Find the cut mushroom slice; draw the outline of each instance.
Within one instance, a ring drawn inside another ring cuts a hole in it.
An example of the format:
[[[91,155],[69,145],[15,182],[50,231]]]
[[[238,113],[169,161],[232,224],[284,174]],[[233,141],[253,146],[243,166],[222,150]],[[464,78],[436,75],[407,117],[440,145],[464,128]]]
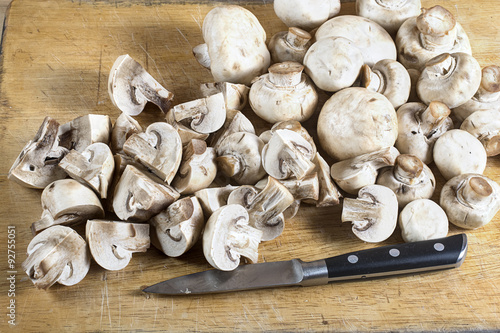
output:
[[[108,91],[110,98],[114,105],[124,113],[133,116],[140,114],[148,101],[154,103],[165,113],[169,110],[174,94],[166,89],[157,81],[136,61],[127,54],[119,56],[114,63],[110,72],[108,83]]]
[[[114,168],[114,158],[110,149],[105,143],[95,143],[90,145],[81,153],[75,150],[70,151],[61,161],[59,166],[74,179],[82,183],[87,185],[91,188],[102,198],[107,198],[108,189],[112,179]]]
[[[440,205],[446,213],[450,222],[462,228],[469,229],[475,229],[483,226],[490,222],[500,209],[500,186],[494,181],[485,176],[478,174],[462,174],[451,179],[442,187],[440,198]]]
[[[203,212],[200,203],[196,197],[186,197],[175,202],[166,209],[155,216],[151,218],[149,222],[152,228],[151,237],[152,244],[168,256],[177,257],[188,251],[197,241],[200,237],[204,227],[205,222]]]
[[[310,33],[297,27],[291,27],[286,31],[281,31],[272,36],[269,42],[268,47],[271,54],[271,58],[272,62],[277,63],[288,61],[292,61],[302,63],[306,53],[311,44],[312,37]]]
[[[227,82],[217,82],[213,83],[205,83],[200,85],[200,89],[203,96],[207,97],[219,93],[223,93],[226,109],[227,110],[242,110],[247,103],[248,99],[248,95],[250,88],[243,84],[238,84]]]
[[[341,196],[336,186],[332,180],[330,173],[330,167],[323,157],[318,153],[316,153],[313,162],[316,166],[316,173],[318,174],[319,186],[319,195],[317,200],[313,201],[311,199],[307,199],[303,202],[316,204],[316,207],[326,207],[333,206],[338,204]]]
[[[125,153],[133,157],[152,170],[157,175],[168,184],[170,184],[179,168],[182,157],[182,143],[179,135],[175,129],[167,123],[157,122],[148,126],[145,132],[134,134],[126,141],[123,148]]]
[[[202,207],[205,216],[209,216],[213,214],[217,210],[223,206],[227,204],[228,197],[233,190],[237,188],[236,186],[228,185],[222,187],[216,187],[203,189],[198,191],[194,193],[198,199]]]
[[[226,120],[222,128],[218,131],[213,134],[210,140],[210,146],[216,148],[218,147],[220,143],[228,136],[234,133],[245,132],[255,134],[255,129],[251,121],[241,112],[237,110],[227,110]]]
[[[66,178],[66,173],[57,165],[64,156],[69,151],[65,148],[58,146],[58,139],[57,134],[59,125],[57,121],[49,117],[46,117],[33,139],[27,143],[10,169],[7,178],[21,185],[32,188],[43,189],[49,184],[56,180]]]
[[[108,144],[110,140],[110,134],[112,129],[112,125],[109,116],[105,115],[88,114],[74,119],[71,121],[60,126],[58,132],[58,136],[60,141],[60,145],[70,150],[73,149],[81,152],[90,145],[94,143],[100,142]]]
[[[102,218],[104,215],[104,210],[97,195],[91,189],[75,180],[71,179],[64,179],[53,182],[44,189],[41,196],[42,206],[43,212],[40,220],[32,224],[31,229],[34,234],[55,225],[74,225],[85,222],[89,219],[96,218]]]
[[[483,111],[475,112],[465,119],[462,123],[460,129],[467,131],[479,140],[483,145],[488,156],[495,156],[500,154],[500,110],[493,109]]]
[[[113,154],[123,154],[123,146],[127,139],[133,134],[142,132],[143,130],[139,123],[134,119],[130,116],[125,113],[121,113],[117,119],[112,129],[111,136],[110,147]]]
[[[449,222],[445,211],[437,204],[433,201],[428,199],[417,199],[407,204],[401,212],[398,219],[401,230],[403,240],[406,242],[413,242],[446,237],[448,233],[448,228]]]
[[[290,178],[285,180],[280,180],[279,182],[286,187],[288,191],[292,194],[295,200],[300,200],[309,199],[315,201],[319,200],[320,192],[320,185],[319,180],[318,173],[314,172],[300,180],[294,178]],[[268,182],[268,178],[265,178],[255,184],[255,188],[262,190],[265,188]],[[230,197],[235,193],[233,192]]]
[[[158,182],[132,165],[127,165],[115,188],[113,199],[113,210],[120,220],[135,222],[141,222],[149,220],[151,217],[157,214],[179,198],[180,194],[171,187],[163,183]]]
[[[150,245],[149,228],[151,227],[147,224],[140,224],[117,221],[97,220],[89,220],[86,225],[86,238],[93,258],[100,266],[108,270],[114,271],[123,269],[128,265],[132,257],[132,253],[139,252],[146,252]]]
[[[353,225],[352,230],[357,237],[366,242],[373,243],[381,242],[390,237],[396,228],[398,215],[398,204],[396,196],[392,190],[384,186],[378,185],[370,185],[362,188],[358,193],[358,199],[344,198],[342,213],[341,218],[342,222],[352,222]]]
[[[217,168],[215,161],[216,157],[216,152],[214,148],[208,147],[205,141],[194,139],[184,147],[182,161],[180,167],[176,176],[172,182],[172,185],[181,195],[192,194],[197,191],[207,187],[212,183],[216,176]]]
[[[332,165],[330,171],[331,176],[339,187],[348,193],[356,195],[361,188],[366,186],[375,184],[380,169],[385,167],[394,165],[395,161],[399,154],[399,151],[393,147],[388,147],[374,152],[365,154],[349,159],[338,162]]]
[[[184,125],[175,121],[174,116],[172,112],[168,112],[165,117],[166,122],[172,126],[178,133],[180,137],[183,146],[187,144],[194,139],[202,140],[206,140],[210,135],[208,134],[199,133]]]
[[[32,239],[28,246],[27,253],[27,258],[21,265],[23,269],[38,289],[47,289],[57,282],[63,285],[69,286],[74,285],[81,281],[89,271],[90,265],[90,256],[88,252],[87,244],[83,238],[75,231],[69,227],[61,226],[53,226],[37,235]]]

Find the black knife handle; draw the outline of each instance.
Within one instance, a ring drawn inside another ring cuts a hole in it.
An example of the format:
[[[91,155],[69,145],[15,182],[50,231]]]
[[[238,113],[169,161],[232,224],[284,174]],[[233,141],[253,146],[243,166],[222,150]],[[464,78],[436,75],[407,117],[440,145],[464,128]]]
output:
[[[325,259],[328,271],[328,282],[339,280],[357,279],[402,274],[459,267],[465,258],[467,247],[467,238],[465,234],[460,234],[438,239],[392,245],[359,251],[349,253]]]

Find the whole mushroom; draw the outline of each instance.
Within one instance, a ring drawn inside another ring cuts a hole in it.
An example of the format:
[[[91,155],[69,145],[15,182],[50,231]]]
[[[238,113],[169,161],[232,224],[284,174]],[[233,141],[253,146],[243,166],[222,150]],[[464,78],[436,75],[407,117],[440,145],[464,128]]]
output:
[[[291,27],[286,31],[279,32],[272,36],[271,40],[269,42],[268,47],[271,54],[272,62],[277,63],[288,61],[292,61],[302,63],[306,53],[311,44],[312,36],[306,31],[296,27]]]
[[[274,10],[277,16],[289,27],[298,27],[308,31],[318,27],[330,18],[340,13],[341,5],[341,0],[336,0],[274,0]]]
[[[398,219],[401,230],[402,237],[405,242],[413,242],[446,237],[448,233],[448,218],[445,212],[438,204],[431,200],[427,199],[417,199],[407,204],[400,213]]]
[[[488,156],[495,156],[500,154],[500,109],[493,109],[490,110],[474,112],[463,121],[460,129],[468,132],[478,139],[483,145]]]

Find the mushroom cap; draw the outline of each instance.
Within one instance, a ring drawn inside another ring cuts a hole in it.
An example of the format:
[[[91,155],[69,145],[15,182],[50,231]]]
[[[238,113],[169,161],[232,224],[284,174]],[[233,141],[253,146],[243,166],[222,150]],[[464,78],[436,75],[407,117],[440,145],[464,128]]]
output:
[[[402,237],[405,242],[413,242],[446,237],[448,233],[448,219],[444,210],[437,204],[433,201],[428,199],[417,199],[407,204],[403,209],[399,215],[399,225],[401,229]]]
[[[199,133],[206,134],[212,133],[220,129],[224,124],[226,117],[226,110],[224,94],[221,92],[216,94],[203,98],[176,105],[170,111],[173,115],[176,122],[183,122],[188,121],[190,128]]]
[[[394,145],[398,134],[398,126],[396,113],[393,106],[386,97],[381,94],[369,91],[365,88],[353,88],[345,88],[333,95],[323,106],[318,119],[317,127],[320,144],[329,156],[337,160],[347,159]]]
[[[58,136],[60,141],[59,145],[71,150],[71,148],[81,152],[89,145],[98,142],[109,143],[112,126],[110,117],[106,115],[90,114],[89,114],[76,118],[60,126],[58,130]]]
[[[488,156],[495,156],[500,154],[500,109],[488,110],[475,112],[466,118],[462,123],[460,129],[468,132],[478,139],[483,145]]]
[[[214,133],[211,137],[209,146],[216,148],[225,137],[234,133],[241,132],[246,132],[250,133],[255,134],[255,129],[252,123],[241,111],[235,110],[227,110],[225,123],[220,130]]]
[[[450,179],[458,175],[466,173],[475,173],[482,174],[485,169],[487,160],[487,154],[481,142],[468,132],[458,129],[454,129],[446,132],[435,142],[433,153],[434,161],[440,172],[446,180]]]
[[[121,113],[116,120],[115,124],[113,125],[111,135],[110,146],[111,150],[114,154],[123,153],[123,146],[127,139],[133,134],[142,132],[143,130],[139,123],[134,119],[126,113]]]
[[[449,54],[445,53],[435,57],[428,61],[425,66],[417,83],[417,92],[423,103],[428,104],[433,101],[439,101],[445,104],[450,108],[454,108],[465,103],[472,98],[480,86],[481,78],[481,68],[477,60],[467,53],[457,53]]]
[[[310,0],[274,0],[274,10],[277,16],[289,27],[298,27],[308,31],[318,27],[330,18],[336,15],[340,12],[341,4],[340,0],[324,0],[320,1]]]
[[[353,42],[356,47],[360,50],[365,64],[372,66],[379,61],[385,59],[391,59],[396,60],[397,53],[395,44],[392,38],[387,31],[375,22],[363,17],[351,15],[341,15],[333,18],[322,24],[316,32],[315,37],[317,41],[329,37],[343,37],[348,39]]]
[[[277,63],[288,61],[292,61],[302,63],[306,53],[311,44],[312,37],[310,33],[297,27],[290,27],[288,31],[281,31],[272,36],[268,44],[268,47],[271,54],[272,62]]]
[[[287,121],[283,121],[275,123],[272,127],[267,134],[262,133],[259,137],[265,137],[265,143],[269,142],[272,135],[276,130],[285,129],[290,130],[296,132],[302,136],[312,147],[313,151],[312,155],[315,155],[317,151],[317,148],[314,140],[307,130],[302,125],[299,121],[293,120],[289,120]]]
[[[361,52],[351,40],[340,36],[332,36],[318,39],[308,50],[304,58],[305,71],[310,77],[318,88],[330,92],[334,92],[353,85],[359,75],[363,62],[363,57]]]
[[[89,220],[86,225],[86,238],[89,245],[90,251],[95,261],[103,268],[114,271],[123,269],[128,265],[134,252],[146,252],[150,245],[149,228],[151,227],[147,224],[141,224],[117,221],[99,220]]]

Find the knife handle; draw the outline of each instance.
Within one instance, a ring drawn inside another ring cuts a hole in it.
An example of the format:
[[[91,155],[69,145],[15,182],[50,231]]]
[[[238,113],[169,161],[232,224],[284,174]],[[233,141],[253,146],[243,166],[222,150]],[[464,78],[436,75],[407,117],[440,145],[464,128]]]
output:
[[[467,249],[467,238],[465,234],[460,234],[438,239],[392,245],[359,251],[349,253],[325,259],[326,264],[328,271],[328,282],[343,280],[367,278],[435,270],[459,267],[465,258]]]

